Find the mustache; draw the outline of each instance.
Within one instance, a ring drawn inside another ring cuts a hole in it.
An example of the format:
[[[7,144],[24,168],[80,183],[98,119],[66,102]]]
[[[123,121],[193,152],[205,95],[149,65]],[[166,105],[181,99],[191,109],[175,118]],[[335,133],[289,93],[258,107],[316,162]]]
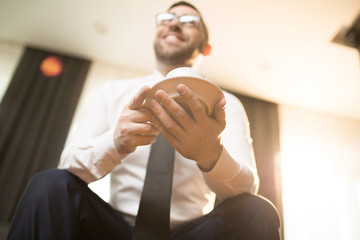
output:
[[[168,31],[164,33],[162,37],[164,37],[164,38],[170,35],[173,35],[182,40],[185,40],[185,38],[182,33],[182,30],[178,28],[172,28],[174,29],[169,29]]]
[[[169,27],[169,31],[167,32],[172,32],[180,34],[182,34],[182,29],[180,27],[176,25],[173,25]]]

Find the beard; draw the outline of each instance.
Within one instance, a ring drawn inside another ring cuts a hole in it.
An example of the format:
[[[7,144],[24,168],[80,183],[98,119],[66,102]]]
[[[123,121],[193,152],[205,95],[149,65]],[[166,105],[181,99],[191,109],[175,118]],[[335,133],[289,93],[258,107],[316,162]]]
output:
[[[157,60],[165,64],[173,66],[182,65],[187,63],[191,60],[192,60],[195,54],[195,53],[198,49],[198,47],[192,46],[186,47],[188,48],[178,49],[174,49],[167,51],[166,52],[166,48],[163,47],[159,41],[155,41],[154,43],[154,47],[155,53]]]

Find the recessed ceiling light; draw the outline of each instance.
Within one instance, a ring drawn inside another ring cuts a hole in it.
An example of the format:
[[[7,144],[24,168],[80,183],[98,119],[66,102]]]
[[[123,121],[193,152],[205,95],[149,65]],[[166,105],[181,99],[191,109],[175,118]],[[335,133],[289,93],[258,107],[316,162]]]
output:
[[[95,32],[101,35],[103,35],[107,34],[107,33],[109,29],[108,24],[107,24],[103,22],[97,22],[94,24]]]

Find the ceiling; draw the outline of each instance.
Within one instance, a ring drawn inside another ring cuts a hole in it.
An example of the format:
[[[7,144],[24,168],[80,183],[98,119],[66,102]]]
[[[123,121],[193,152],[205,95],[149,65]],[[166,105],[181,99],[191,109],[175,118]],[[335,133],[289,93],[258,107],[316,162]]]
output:
[[[350,25],[360,12],[360,0],[354,0],[227,0],[220,1],[210,0],[195,0],[191,2],[201,10],[210,30],[210,41],[213,47],[212,54],[204,59],[200,69],[207,77],[226,89],[285,105],[299,107],[336,115],[360,121],[360,59],[357,49],[333,43],[332,40],[342,27]],[[0,41],[32,45],[52,50],[150,72],[154,67],[154,57],[152,45],[155,27],[153,15],[164,10],[175,1],[159,0],[154,1],[142,0],[31,0],[0,0]]]

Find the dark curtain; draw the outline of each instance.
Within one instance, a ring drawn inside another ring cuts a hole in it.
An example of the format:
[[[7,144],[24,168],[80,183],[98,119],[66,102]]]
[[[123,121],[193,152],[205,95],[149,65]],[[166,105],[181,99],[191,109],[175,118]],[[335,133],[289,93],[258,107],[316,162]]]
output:
[[[88,60],[81,59],[27,47],[25,50],[6,93],[0,106],[0,193],[0,222],[10,222],[18,201],[31,176],[40,171],[57,167],[58,161],[65,142],[72,119],[90,64]],[[63,67],[62,71],[58,76],[46,77],[40,70],[40,63],[49,56],[54,56],[61,62]]]
[[[279,121],[277,104],[234,93],[240,100],[244,106],[249,119],[251,135],[253,139],[253,144],[256,161],[260,182],[259,194],[270,200],[277,208],[282,219],[282,198],[281,175],[281,168],[279,156],[280,149],[279,130]]]

